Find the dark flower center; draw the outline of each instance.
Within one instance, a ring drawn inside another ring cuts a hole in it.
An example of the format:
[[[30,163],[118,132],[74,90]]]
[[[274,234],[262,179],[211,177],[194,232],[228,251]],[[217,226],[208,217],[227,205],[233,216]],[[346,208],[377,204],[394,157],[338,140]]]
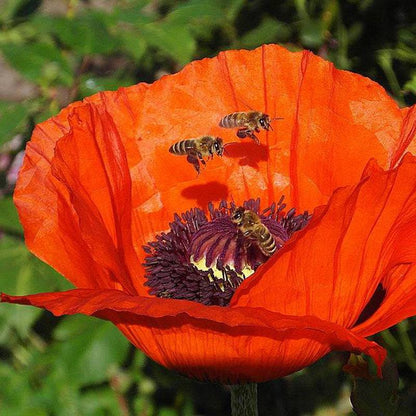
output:
[[[211,202],[208,207],[209,219],[201,209],[195,208],[180,215],[175,214],[169,231],[157,235],[155,240],[143,247],[147,254],[144,265],[147,279],[146,285],[150,287],[150,294],[162,297],[190,300],[208,305],[227,306],[237,287],[262,264],[284,245],[293,233],[305,227],[311,216],[307,211],[297,216],[293,208],[286,213],[282,197],[279,202],[260,212],[260,200],[248,200],[240,207],[222,200],[216,209]]]

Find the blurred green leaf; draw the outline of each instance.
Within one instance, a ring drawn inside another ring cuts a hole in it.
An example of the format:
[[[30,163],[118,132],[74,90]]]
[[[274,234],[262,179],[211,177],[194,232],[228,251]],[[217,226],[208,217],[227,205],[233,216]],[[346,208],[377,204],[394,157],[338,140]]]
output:
[[[414,48],[406,45],[400,45],[399,47],[394,50],[394,57],[399,60],[405,62],[407,62],[411,64],[416,64],[416,52]]]
[[[225,19],[224,10],[224,2],[216,0],[191,0],[177,6],[166,16],[166,21],[176,25],[180,25],[199,24],[203,23],[209,26],[220,23]]]
[[[389,83],[390,88],[399,100],[401,100],[403,96],[400,86],[393,68],[393,62],[394,52],[390,49],[385,49],[377,51],[377,60],[385,75]]]
[[[57,347],[56,353],[59,355],[61,362],[66,368],[66,377],[73,382],[83,385],[103,382],[109,378],[108,372],[110,367],[122,362],[128,350],[129,343],[125,337],[111,323],[86,316],[78,315],[76,316],[70,316],[61,322],[54,332],[54,339],[61,341]]]
[[[20,243],[11,238],[3,237],[0,240],[0,290],[9,294],[29,293],[33,289],[32,270],[29,259],[30,255],[23,243]],[[19,309],[14,305],[4,304],[0,309],[0,335],[1,333],[0,342],[2,344],[8,341],[10,330],[15,329],[22,337],[26,336],[29,329],[41,312],[41,311],[35,308],[25,307],[19,307]]]
[[[26,287],[26,273],[30,255],[23,243],[3,235],[0,239],[0,282],[1,290],[10,293],[14,293],[18,290]]]
[[[12,138],[19,130],[24,128],[25,126],[24,122],[26,122],[28,118],[29,114],[29,110],[27,105],[18,103],[12,103],[4,101],[0,101],[0,146]],[[1,208],[0,210],[0,217],[1,215]]]
[[[241,38],[239,43],[242,47],[249,48],[254,48],[262,44],[267,43],[271,43],[279,41],[283,42],[288,40],[291,33],[289,27],[285,24],[275,19],[268,17],[266,17],[256,28],[244,34]]]
[[[241,9],[245,3],[245,0],[229,0],[227,3],[226,16],[229,21],[234,22]]]
[[[216,0],[212,1],[208,0],[192,0],[175,7],[166,17],[164,21],[172,25],[187,27],[194,38],[201,38],[208,39],[212,36],[212,32],[215,27],[219,27],[227,22],[223,2]]]
[[[108,54],[114,51],[118,45],[116,36],[112,35],[110,27],[114,22],[111,15],[97,12],[91,12],[77,16],[73,18],[57,17],[52,18],[47,16],[38,15],[31,23],[43,33],[52,33],[66,46],[82,55],[97,54]]]
[[[82,415],[101,415],[103,416],[108,415],[116,415],[120,414],[120,404],[116,393],[110,389],[103,390],[103,389],[92,390],[86,392],[80,397],[80,401],[79,403]]]
[[[24,294],[36,292],[56,290],[66,290],[72,288],[71,284],[52,268],[31,254],[27,249],[23,242],[7,236],[3,236],[0,240],[0,286],[1,290],[10,294]]]
[[[110,77],[103,77],[91,76],[90,74],[86,74],[81,77],[79,88],[81,96],[84,97],[94,94],[100,91],[116,90],[121,87],[129,86],[135,83],[134,78],[122,78],[116,74]]]
[[[404,90],[412,93],[416,95],[416,71],[412,76],[410,80],[406,82],[406,83],[404,86]]]
[[[63,356],[57,355],[53,357],[54,348],[49,348],[51,349],[44,354],[44,358],[50,361],[44,369],[45,373],[39,384],[38,389],[39,393],[35,395],[34,399],[41,399],[45,407],[49,410],[49,414],[64,416],[81,415],[80,402],[80,393],[78,384],[67,377],[66,369],[62,362]]]
[[[383,378],[376,378],[366,379],[358,377],[354,378],[353,390],[351,394],[351,402],[357,415],[362,416],[372,416],[376,415],[389,416],[394,416],[397,412],[399,403],[397,393],[399,383],[399,379],[396,364],[387,357],[382,368]]]
[[[156,413],[155,407],[150,399],[145,397],[144,397],[139,396],[134,399],[134,414],[141,415],[155,415]]]
[[[190,61],[196,49],[196,43],[191,35],[189,30],[186,26],[168,22],[160,22],[148,24],[141,26],[140,30],[143,37],[149,45],[162,51],[176,62],[183,65]]]
[[[13,203],[13,199],[10,195],[9,197],[5,197],[0,199],[0,229],[10,230],[14,232],[20,232],[23,238],[23,230],[18,217],[17,211]]]
[[[9,365],[4,362],[0,362],[0,384],[2,387],[0,390],[0,408],[3,414],[9,416],[46,416],[49,414],[45,408],[45,407],[34,399],[32,387],[26,373],[19,372]]]
[[[122,49],[126,52],[138,63],[143,57],[147,49],[147,45],[144,39],[137,31],[125,30],[119,33],[120,44]]]
[[[51,43],[34,42],[29,44],[2,44],[1,49],[8,62],[26,78],[37,83],[51,85],[57,82],[63,83],[65,85],[71,85],[72,81],[72,72],[67,60],[59,49]]]
[[[116,6],[114,9],[113,15],[117,22],[129,23],[138,27],[143,24],[149,23],[154,21],[158,16],[157,12],[155,7],[148,7],[144,10],[143,10],[145,6],[149,6],[149,0],[136,0],[126,4],[128,5]]]
[[[3,236],[0,240],[0,291],[13,295],[35,293],[45,291],[52,291],[56,289],[68,289],[72,286],[55,271],[47,265],[35,257],[28,251],[23,242],[6,236]],[[36,308],[24,306],[19,306],[8,304],[2,304],[0,311],[0,343],[7,343],[7,338],[11,331],[15,330],[22,338],[26,337],[31,326],[42,312],[42,310]]]
[[[176,416],[177,414],[176,410],[175,409],[171,409],[166,407],[161,407],[158,412],[158,416]]]
[[[14,17],[16,13],[22,6],[23,5],[29,1],[27,0],[4,0],[1,2],[0,13],[0,21],[6,23],[6,24]]]
[[[313,48],[317,48],[322,45],[324,40],[323,33],[323,22],[317,19],[305,19],[301,24],[300,37],[302,44],[306,47]]]

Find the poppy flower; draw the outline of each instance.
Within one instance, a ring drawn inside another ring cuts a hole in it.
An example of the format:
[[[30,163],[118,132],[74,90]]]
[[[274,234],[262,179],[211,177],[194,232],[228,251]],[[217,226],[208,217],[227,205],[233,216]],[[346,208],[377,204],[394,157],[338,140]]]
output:
[[[306,51],[293,53],[273,44],[256,49],[222,52],[215,58],[192,62],[177,74],[166,76],[150,85],[144,83],[114,92],[103,92],[66,107],[60,114],[37,126],[28,145],[14,196],[29,249],[73,283],[76,289],[62,292],[18,296],[2,295],[2,301],[43,307],[56,315],[81,313],[109,320],[138,348],[160,364],[192,377],[230,383],[258,382],[281,377],[308,366],[332,350],[360,351],[372,357],[380,368],[386,350],[366,338],[416,313],[416,159],[406,152],[415,151],[416,107],[401,110],[379,85],[359,75],[335,69],[333,65]],[[221,137],[226,144],[223,156],[215,155],[198,174],[185,156],[172,155],[168,150],[177,141],[204,136]],[[218,126],[223,116],[240,111],[260,111],[270,116],[272,129],[256,132],[260,145],[249,137],[238,139],[235,129]],[[233,217],[238,207],[254,213],[274,237],[275,253],[260,252],[261,245],[242,234]]]

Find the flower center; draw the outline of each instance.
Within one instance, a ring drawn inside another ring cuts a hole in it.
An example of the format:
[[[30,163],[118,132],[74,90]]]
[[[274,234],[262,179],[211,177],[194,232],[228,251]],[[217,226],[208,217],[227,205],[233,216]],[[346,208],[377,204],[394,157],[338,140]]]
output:
[[[305,227],[312,216],[306,211],[298,216],[293,208],[284,214],[283,196],[279,202],[260,212],[260,200],[248,200],[240,206],[222,201],[216,209],[211,202],[208,206],[209,220],[202,210],[195,208],[180,215],[175,214],[169,231],[157,235],[155,240],[143,247],[147,254],[144,264],[147,280],[146,285],[150,287],[150,293],[157,296],[194,301],[208,305],[227,306],[237,287],[261,265],[283,246],[293,233]]]

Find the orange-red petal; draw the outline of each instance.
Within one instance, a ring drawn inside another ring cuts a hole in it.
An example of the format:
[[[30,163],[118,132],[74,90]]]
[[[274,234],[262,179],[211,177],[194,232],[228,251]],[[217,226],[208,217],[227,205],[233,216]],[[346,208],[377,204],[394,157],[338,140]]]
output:
[[[367,323],[362,324],[363,334],[368,335],[386,328],[416,313],[416,240],[415,236],[416,222],[416,158],[408,154],[397,169],[385,173],[372,161],[364,173],[363,179],[357,186],[343,188],[336,191],[326,207],[316,209],[312,221],[303,231],[297,233],[289,243],[238,288],[232,300],[232,306],[262,307],[285,314],[300,315],[313,315],[351,329],[380,283],[387,292],[382,306]],[[375,328],[364,331],[364,327],[371,325]]]
[[[17,297],[2,295],[2,301],[31,305],[48,309],[56,315],[81,313],[109,320],[116,324],[131,342],[156,361],[169,368],[199,379],[217,380],[224,383],[259,382],[287,375],[313,363],[331,350],[345,350],[365,353],[371,356],[379,367],[385,358],[385,351],[375,343],[355,335],[344,328],[311,316],[287,316],[260,308],[234,308],[208,307],[193,302],[132,296],[120,291],[76,289],[71,291]]]
[[[416,105],[406,108],[401,109],[402,114],[403,118],[402,126],[399,139],[397,141],[395,153],[394,153],[390,163],[390,167],[394,167],[402,157],[406,151],[416,154]]]
[[[127,164],[125,150],[121,143],[117,128],[104,108],[85,105],[76,107],[68,116],[71,128],[56,144],[53,155],[50,155],[50,170],[43,171],[46,157],[38,143],[29,143],[27,151],[27,161],[22,171],[15,196],[26,235],[27,244],[37,254],[52,265],[79,287],[92,287],[123,288],[131,293],[136,293],[131,278],[138,265],[131,239],[131,180]],[[38,178],[43,175],[43,187],[39,187]],[[36,156],[45,158],[40,163]]]

